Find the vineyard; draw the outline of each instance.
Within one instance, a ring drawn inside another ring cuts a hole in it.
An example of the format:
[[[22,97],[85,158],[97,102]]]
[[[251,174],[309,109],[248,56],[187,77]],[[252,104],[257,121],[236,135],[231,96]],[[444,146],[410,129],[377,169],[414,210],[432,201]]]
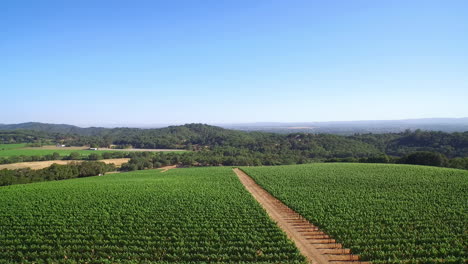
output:
[[[242,169],[267,190],[290,207],[327,232],[365,260],[369,260],[375,263],[466,263],[468,256],[466,249],[468,245],[467,227],[468,223],[468,171],[408,165],[358,164],[312,164],[303,165],[268,167],[246,167]]]
[[[61,181],[0,187],[0,263],[139,263],[162,262],[215,262],[238,263],[246,262],[269,263],[304,263],[304,258],[243,187],[230,168],[197,168],[172,170],[162,173],[157,170],[151,170]]]

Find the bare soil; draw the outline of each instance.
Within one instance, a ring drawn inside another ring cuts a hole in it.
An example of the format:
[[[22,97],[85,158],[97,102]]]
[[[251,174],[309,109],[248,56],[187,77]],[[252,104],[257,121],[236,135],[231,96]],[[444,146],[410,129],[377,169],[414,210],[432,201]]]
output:
[[[333,239],[293,210],[288,207],[270,194],[259,185],[249,176],[235,167],[234,171],[239,178],[241,182],[252,195],[262,206],[268,214],[295,244],[301,253],[306,257],[308,262],[320,264],[325,263],[331,263],[336,264],[345,263],[349,264],[368,263],[359,261],[359,256],[351,254],[350,250],[343,247]]]
[[[55,163],[55,164],[64,165],[68,164],[72,162],[84,162],[81,160],[52,160],[50,161],[46,161],[26,162],[16,163],[0,165],[0,170],[3,169],[13,169],[30,168],[34,170],[41,169],[48,167]],[[120,158],[118,159],[107,159],[99,160],[97,161],[103,162],[107,164],[109,164],[113,163],[116,167],[120,167],[123,164],[128,162],[130,158]]]
[[[158,169],[162,169],[161,172],[162,173],[167,171],[171,169],[173,169],[177,167],[176,165],[169,165],[171,166],[166,166],[158,168]]]

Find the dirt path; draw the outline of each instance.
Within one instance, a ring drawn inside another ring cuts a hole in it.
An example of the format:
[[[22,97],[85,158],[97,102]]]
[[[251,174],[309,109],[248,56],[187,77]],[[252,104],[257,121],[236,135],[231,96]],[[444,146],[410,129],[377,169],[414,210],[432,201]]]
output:
[[[55,164],[64,165],[68,164],[72,162],[84,162],[81,160],[53,160],[49,161],[44,161],[28,162],[24,162],[8,164],[0,165],[0,170],[3,169],[13,169],[30,168],[34,170],[41,169],[48,167],[55,163]],[[106,163],[107,164],[113,163],[116,167],[120,167],[123,164],[128,162],[130,158],[122,158],[118,159],[107,159],[97,160],[97,161]]]
[[[176,165],[169,165],[171,166],[166,166],[158,168],[158,169],[162,169],[161,172],[162,173],[168,171],[168,170],[176,168]]]
[[[369,264],[366,262],[360,262],[358,256],[351,254],[349,249],[344,248],[333,239],[309,222],[304,218],[267,192],[249,176],[241,170],[235,168],[234,170],[243,185],[262,206],[266,210],[268,214],[296,245],[299,250],[307,259],[309,263],[315,263],[320,264],[324,263],[343,264],[353,264],[364,263]]]

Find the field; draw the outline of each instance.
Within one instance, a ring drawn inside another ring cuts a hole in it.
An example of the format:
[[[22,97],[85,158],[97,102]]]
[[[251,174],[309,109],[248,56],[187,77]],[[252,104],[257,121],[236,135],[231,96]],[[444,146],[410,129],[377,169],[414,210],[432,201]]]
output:
[[[256,180],[263,187],[287,205],[330,234],[339,242],[361,256],[363,260],[370,260],[374,263],[400,263],[404,262],[423,263],[464,263],[468,257],[466,250],[468,243],[467,227],[468,223],[468,171],[421,166],[368,164],[312,164],[306,165],[268,167],[246,167],[242,169]]]
[[[205,262],[240,263],[304,263],[304,258],[243,186],[229,167],[200,168],[140,171],[77,179],[0,187],[0,263],[195,263]],[[401,165],[329,163],[270,167],[247,167],[241,168],[273,195],[355,253],[364,261],[375,263],[466,263],[468,242],[468,171],[420,166]]]
[[[55,152],[60,154],[60,156],[66,156],[73,152],[78,152],[81,156],[86,157],[93,153],[101,154],[107,152],[119,152],[152,151],[166,151],[187,152],[183,150],[160,150],[148,149],[150,150],[142,149],[128,149],[130,150],[122,149],[117,149],[93,150],[89,150],[84,147],[57,147],[53,146],[37,147],[34,148],[30,147],[26,147],[26,144],[0,144],[0,157],[4,157],[19,156],[23,155],[28,156],[39,156],[50,155]]]
[[[21,144],[0,144],[0,151],[7,150],[15,149],[19,148],[23,148],[27,145],[23,143],[19,143]]]
[[[52,165],[53,164],[65,165],[71,163],[81,162],[83,161],[69,160],[51,160],[49,161],[41,161],[29,162],[25,162],[6,164],[0,165],[0,170],[5,169],[7,169],[14,170],[12,169],[30,168],[34,170],[46,168]],[[119,167],[123,164],[128,162],[131,159],[127,158],[121,158],[117,159],[104,159],[99,161],[108,164],[113,164],[117,167]]]
[[[94,151],[88,150],[81,148],[80,149],[74,148],[39,148],[41,147],[34,148],[26,147],[26,144],[0,144],[0,157],[4,157],[19,156],[23,155],[26,156],[39,156],[50,155],[55,152],[60,154],[60,156],[66,156],[73,152],[77,152],[83,157],[87,156],[92,153],[113,152],[111,151]]]
[[[60,181],[0,187],[0,262],[43,263],[93,263],[212,262],[240,263],[244,262],[287,263],[302,263],[304,259],[293,245],[278,228],[244,188],[230,168],[210,168],[174,169],[162,173],[158,170],[152,170]]]

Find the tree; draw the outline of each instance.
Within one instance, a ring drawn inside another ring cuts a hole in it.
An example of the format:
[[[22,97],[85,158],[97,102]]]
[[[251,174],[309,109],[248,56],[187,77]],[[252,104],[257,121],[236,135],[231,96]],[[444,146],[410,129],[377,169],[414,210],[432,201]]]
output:
[[[99,160],[101,158],[99,154],[95,153],[93,153],[89,155],[88,158],[90,160]]]
[[[114,155],[110,152],[104,152],[102,155],[103,159],[111,159],[113,156]]]
[[[359,160],[360,162],[373,163],[389,163],[390,161],[390,159],[388,155],[382,154],[383,155],[375,156],[371,156],[367,158],[363,158]]]
[[[455,158],[449,161],[449,167],[453,168],[464,169],[468,169],[468,158]]]
[[[422,152],[416,152],[409,154],[405,156],[400,159],[399,163],[410,164],[422,165],[435,166],[444,166],[448,165],[448,160],[443,154],[432,152],[424,151],[420,151]]]
[[[69,160],[76,160],[80,159],[80,154],[77,152],[72,152],[68,157]]]

